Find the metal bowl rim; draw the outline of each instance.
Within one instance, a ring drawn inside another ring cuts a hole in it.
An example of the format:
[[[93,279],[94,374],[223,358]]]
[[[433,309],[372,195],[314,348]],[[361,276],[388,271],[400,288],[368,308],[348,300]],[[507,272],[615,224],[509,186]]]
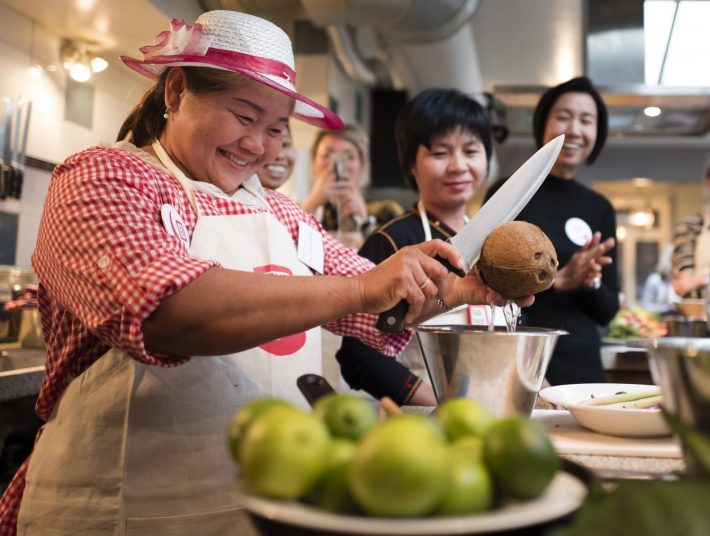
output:
[[[651,350],[656,349],[667,350],[669,349],[674,350],[692,348],[702,351],[710,351],[710,337],[656,337],[658,338],[638,339],[630,342],[629,346],[645,348]]]
[[[429,325],[416,325],[411,327],[415,332],[460,334],[469,333],[478,333],[487,334],[495,336],[507,336],[516,335],[537,336],[565,335],[569,333],[565,330],[550,328],[541,328],[525,326],[516,326],[516,331],[510,332],[503,326],[496,326],[494,331],[489,331],[488,326],[460,324],[446,324],[438,325],[433,324]]]

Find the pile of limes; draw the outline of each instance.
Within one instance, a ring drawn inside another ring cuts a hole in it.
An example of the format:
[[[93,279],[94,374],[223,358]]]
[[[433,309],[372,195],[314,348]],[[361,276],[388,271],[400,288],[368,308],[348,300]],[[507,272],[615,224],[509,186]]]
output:
[[[250,492],[270,498],[302,501],[335,512],[386,517],[417,517],[429,515],[465,515],[486,511],[509,499],[531,499],[543,493],[559,468],[559,460],[544,429],[528,419],[518,416],[495,420],[484,407],[471,400],[462,398],[446,401],[430,416],[413,413],[391,416],[379,422],[374,407],[366,400],[350,394],[332,394],[317,400],[312,412],[303,411],[277,399],[259,399],[243,407],[234,414],[228,433],[229,450],[240,467],[241,474]]]

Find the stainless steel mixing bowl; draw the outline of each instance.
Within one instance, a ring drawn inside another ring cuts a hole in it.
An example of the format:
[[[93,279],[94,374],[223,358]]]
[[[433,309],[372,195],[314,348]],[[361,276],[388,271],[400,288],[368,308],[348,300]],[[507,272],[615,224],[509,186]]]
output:
[[[645,345],[648,349],[649,365],[654,382],[661,387],[664,407],[687,425],[694,427],[710,438],[710,338],[688,337],[667,337],[649,340]],[[683,451],[688,474],[709,476],[701,468],[697,461],[685,447]]]
[[[518,327],[516,332],[508,332],[505,327],[498,326],[491,332],[487,326],[455,325],[421,325],[414,328],[433,388],[439,402],[456,397],[468,397],[484,405],[498,418],[513,414],[530,415],[543,380],[558,337],[568,332],[543,328]]]

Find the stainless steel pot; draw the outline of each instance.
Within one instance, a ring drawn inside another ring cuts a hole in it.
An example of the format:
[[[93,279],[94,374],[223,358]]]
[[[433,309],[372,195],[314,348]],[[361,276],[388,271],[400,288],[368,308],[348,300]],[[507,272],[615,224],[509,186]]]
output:
[[[498,326],[491,332],[487,326],[453,325],[421,325],[414,328],[433,388],[439,402],[456,397],[468,397],[484,405],[498,418],[513,414],[530,415],[550,361],[558,337],[568,332],[543,328],[518,327],[516,332],[508,332],[505,327]]]
[[[655,383],[661,386],[664,407],[687,425],[696,428],[710,438],[710,338],[684,337],[665,337],[647,341],[650,370]],[[683,452],[688,474],[709,476],[702,470],[700,465],[689,450],[684,447]]]

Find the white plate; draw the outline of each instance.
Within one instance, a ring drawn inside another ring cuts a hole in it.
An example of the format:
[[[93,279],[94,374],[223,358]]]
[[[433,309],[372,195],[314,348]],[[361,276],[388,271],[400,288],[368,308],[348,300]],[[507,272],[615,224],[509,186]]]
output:
[[[533,500],[511,503],[491,512],[467,516],[406,519],[389,519],[340,515],[324,511],[301,503],[270,500],[242,493],[244,507],[250,512],[274,522],[307,531],[313,530],[320,534],[345,535],[400,535],[415,536],[472,535],[488,532],[510,530],[550,522],[576,511],[581,505],[587,493],[587,486],[576,476],[561,470],[557,474],[543,495]]]
[[[595,397],[614,394],[622,391],[630,393],[648,390],[650,386],[637,384],[590,383],[588,384],[576,384],[560,385],[546,388],[540,391],[539,396],[548,402],[567,408],[580,425],[597,432],[610,435],[629,437],[656,437],[668,435],[671,433],[663,418],[660,409],[646,409],[624,408],[604,406],[580,405],[582,401]]]

